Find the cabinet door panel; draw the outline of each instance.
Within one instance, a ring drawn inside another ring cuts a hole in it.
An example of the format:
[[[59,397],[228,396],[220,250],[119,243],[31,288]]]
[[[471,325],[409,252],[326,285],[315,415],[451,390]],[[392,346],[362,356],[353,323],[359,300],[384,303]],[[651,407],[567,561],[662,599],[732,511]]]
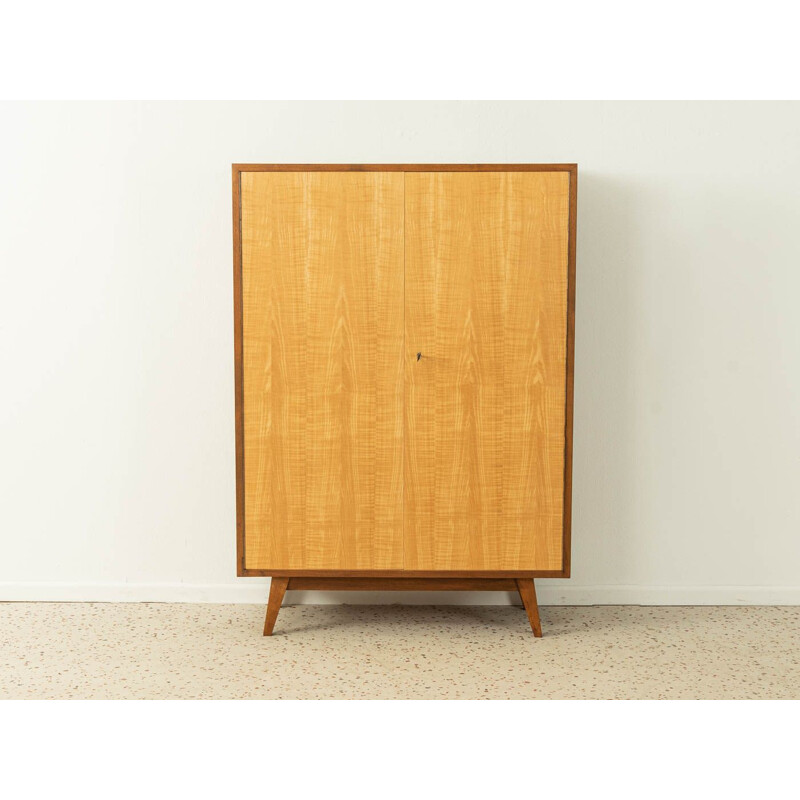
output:
[[[242,300],[245,521],[245,567],[251,569],[401,569],[403,564],[402,453],[403,335],[403,173],[355,172],[246,172],[241,174]]]
[[[566,378],[569,176],[566,172],[443,172],[405,174],[405,568],[411,570],[556,570],[562,569]]]

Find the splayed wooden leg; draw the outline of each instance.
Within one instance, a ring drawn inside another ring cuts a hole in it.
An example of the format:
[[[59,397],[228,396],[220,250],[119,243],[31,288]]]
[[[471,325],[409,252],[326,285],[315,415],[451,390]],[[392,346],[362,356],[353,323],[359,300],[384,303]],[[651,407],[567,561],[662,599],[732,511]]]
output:
[[[542,631],[537,600],[534,583],[534,579],[517,579],[516,584],[535,637],[542,638]]]
[[[271,581],[265,621],[263,635],[268,636],[272,635],[275,623],[289,582],[289,578],[283,577],[273,577]]]

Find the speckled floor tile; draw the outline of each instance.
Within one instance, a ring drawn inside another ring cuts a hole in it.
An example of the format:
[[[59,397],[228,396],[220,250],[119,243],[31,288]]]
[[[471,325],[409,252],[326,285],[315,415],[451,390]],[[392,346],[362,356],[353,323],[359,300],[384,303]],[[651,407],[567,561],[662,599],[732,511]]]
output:
[[[545,638],[535,640],[521,608],[502,606],[291,606],[282,608],[273,638],[261,637],[264,607],[251,605],[112,603],[0,603],[0,698],[213,698],[358,699],[731,698],[800,698],[800,607],[544,607],[542,611]]]

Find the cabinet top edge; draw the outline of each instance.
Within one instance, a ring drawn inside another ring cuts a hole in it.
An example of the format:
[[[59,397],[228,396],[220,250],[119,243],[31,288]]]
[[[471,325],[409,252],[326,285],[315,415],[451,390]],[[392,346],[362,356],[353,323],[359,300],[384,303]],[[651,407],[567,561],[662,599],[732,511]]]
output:
[[[495,172],[531,171],[550,172],[563,171],[577,173],[578,163],[528,164],[507,163],[503,164],[360,164],[263,164],[233,163],[232,167],[233,173],[250,172],[265,172],[356,171],[375,171],[424,172],[480,172],[484,171]]]

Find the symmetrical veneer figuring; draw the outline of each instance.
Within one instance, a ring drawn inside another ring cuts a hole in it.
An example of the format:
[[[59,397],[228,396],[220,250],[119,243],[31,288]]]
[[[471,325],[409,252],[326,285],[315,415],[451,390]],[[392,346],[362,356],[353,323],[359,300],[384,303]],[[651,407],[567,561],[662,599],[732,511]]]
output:
[[[286,588],[428,588],[519,589],[536,635],[541,635],[533,577],[569,575],[576,178],[575,165],[374,165],[234,165],[234,211],[238,574],[274,577],[264,634],[270,634]]]

